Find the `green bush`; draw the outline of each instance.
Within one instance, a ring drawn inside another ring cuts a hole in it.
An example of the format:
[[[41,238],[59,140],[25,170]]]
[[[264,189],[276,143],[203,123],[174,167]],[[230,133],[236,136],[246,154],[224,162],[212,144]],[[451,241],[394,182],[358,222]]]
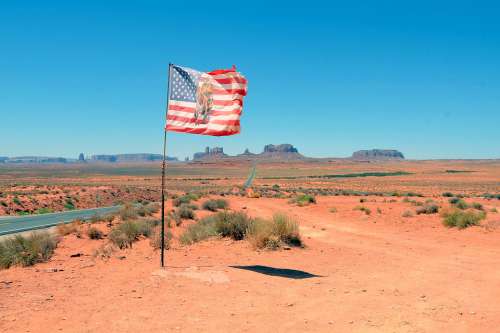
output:
[[[469,205],[463,199],[454,197],[456,198],[453,198],[449,199],[449,203],[453,205],[457,208],[464,210],[469,208]]]
[[[472,208],[479,210],[484,210],[483,206],[482,204],[477,202],[474,202],[471,204]]]
[[[288,245],[297,246],[301,246],[302,244],[299,231],[298,224],[295,220],[288,216],[282,213],[277,213],[273,216],[272,225],[272,231],[273,235],[277,236],[282,242]]]
[[[158,226],[153,229],[152,235],[150,237],[150,245],[155,249],[160,249],[161,247],[161,226]],[[173,237],[172,233],[168,230],[165,230],[165,236],[164,234],[165,242],[164,240],[165,248],[165,249],[169,249],[170,247],[170,242]]]
[[[424,214],[433,214],[438,213],[439,209],[439,207],[437,204],[431,203],[427,203],[422,206],[418,208],[417,207],[416,213],[417,215]]]
[[[301,207],[304,206],[311,204],[315,204],[317,202],[315,197],[311,195],[307,194],[300,194],[291,199],[290,199],[289,203],[295,204]]]
[[[279,248],[283,244],[294,246],[302,246],[302,242],[297,223],[291,218],[284,214],[278,213],[273,216],[273,220],[269,221],[262,219],[255,219],[251,221],[246,231],[248,240],[253,246],[253,247],[258,249],[263,248],[274,250]]]
[[[215,219],[215,229],[218,234],[223,237],[230,237],[235,240],[241,240],[245,237],[246,231],[250,222],[250,218],[246,214],[242,212],[235,212],[223,211],[216,214]]]
[[[143,220],[131,221],[126,221],[112,229],[108,237],[113,244],[122,249],[128,247],[132,247],[133,242],[134,242],[141,236],[149,237],[152,233],[154,227],[156,223],[156,220],[152,220],[142,219]]]
[[[475,211],[469,210],[465,211],[457,209],[452,210],[444,213],[443,216],[443,224],[448,227],[456,227],[462,229],[475,225],[479,225],[480,221],[486,217],[486,213],[483,211]]]
[[[50,259],[53,254],[58,242],[56,238],[46,231],[33,233],[27,237],[17,235],[0,242],[0,268],[8,268],[15,265],[30,266],[40,262],[44,262]]]
[[[188,226],[188,227],[180,237],[181,244],[188,245],[201,241],[213,236],[216,236],[217,234],[215,227],[215,221],[216,219],[214,215],[208,216],[201,219],[196,223]]]
[[[181,204],[177,209],[177,211],[176,212],[179,217],[183,219],[193,219],[195,218],[195,214],[192,208],[190,208],[188,204]]]
[[[135,207],[130,203],[126,203],[123,207],[121,207],[118,213],[120,217],[123,221],[125,221],[137,218],[138,214]]]
[[[176,198],[173,200],[173,204],[175,207],[179,207],[182,204],[188,204],[192,202],[190,201],[195,201],[199,200],[200,197],[196,194],[192,193],[188,193],[184,195]]]
[[[101,231],[95,227],[90,227],[87,231],[87,235],[89,238],[90,239],[101,239],[103,238],[103,234],[102,231]]]
[[[66,198],[66,201],[64,205],[64,208],[67,210],[74,210],[75,208],[74,204],[72,200],[68,198],[67,200]]]
[[[227,200],[223,199],[212,199],[205,201],[202,205],[202,207],[203,209],[215,212],[216,211],[219,209],[227,209],[229,205],[228,204]]]
[[[36,212],[33,213],[38,214],[44,214],[53,213],[53,210],[49,208],[43,207],[45,208],[40,208],[34,211]]]

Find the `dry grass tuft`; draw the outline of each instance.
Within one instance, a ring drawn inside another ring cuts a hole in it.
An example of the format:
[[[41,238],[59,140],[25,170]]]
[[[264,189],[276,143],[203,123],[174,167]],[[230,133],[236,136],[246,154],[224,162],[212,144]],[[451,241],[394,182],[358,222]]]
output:
[[[52,235],[46,231],[33,233],[27,237],[18,235],[8,238],[0,243],[0,268],[5,269],[15,265],[30,266],[40,262],[44,262],[50,259],[53,254],[58,242],[58,240]]]

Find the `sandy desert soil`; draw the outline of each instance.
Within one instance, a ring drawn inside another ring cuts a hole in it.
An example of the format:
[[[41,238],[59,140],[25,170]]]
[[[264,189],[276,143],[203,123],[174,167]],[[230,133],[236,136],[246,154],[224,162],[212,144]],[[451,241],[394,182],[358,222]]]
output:
[[[352,209],[359,204],[359,197],[319,197],[317,204],[304,207],[291,206],[285,199],[255,199],[232,197],[230,203],[233,210],[245,209],[251,216],[270,217],[275,211],[283,211],[299,219],[306,247],[275,251],[254,251],[246,241],[214,239],[189,246],[181,246],[175,240],[167,255],[167,268],[159,269],[159,258],[146,239],[135,243],[133,248],[116,252],[108,261],[93,258],[92,253],[103,242],[66,236],[49,262],[26,268],[17,267],[0,271],[0,331],[7,332],[343,332],[496,332],[500,324],[500,214],[491,212],[481,226],[461,230],[444,228],[438,214],[403,218],[402,212],[416,208],[398,198],[393,200],[377,197],[367,197],[363,205],[372,209],[370,216]],[[484,205],[487,210],[500,207],[499,200],[473,199]],[[180,233],[186,223],[174,229],[174,236]],[[445,198],[440,198],[441,205],[446,205]],[[336,213],[329,212],[332,207],[337,209]],[[79,258],[70,256],[81,252]]]

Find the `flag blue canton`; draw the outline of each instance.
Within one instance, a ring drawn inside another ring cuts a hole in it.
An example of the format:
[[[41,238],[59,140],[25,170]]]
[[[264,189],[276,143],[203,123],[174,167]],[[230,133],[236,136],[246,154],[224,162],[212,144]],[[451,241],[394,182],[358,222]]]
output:
[[[170,99],[173,100],[191,102],[196,102],[196,97],[198,82],[200,77],[202,73],[188,68],[177,66],[171,66],[170,95]]]

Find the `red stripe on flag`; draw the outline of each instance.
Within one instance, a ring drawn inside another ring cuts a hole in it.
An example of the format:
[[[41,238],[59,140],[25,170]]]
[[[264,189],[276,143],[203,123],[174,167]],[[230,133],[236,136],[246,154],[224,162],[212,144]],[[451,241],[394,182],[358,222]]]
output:
[[[213,78],[215,81],[221,84],[225,84],[236,83],[246,84],[247,82],[247,80],[245,78],[237,76],[229,76],[225,78]]]
[[[187,117],[172,115],[167,115],[167,120],[185,122],[183,123],[200,124],[207,124],[200,119],[191,118]],[[229,126],[240,126],[240,121],[238,120],[228,120],[210,119],[209,123],[212,124],[222,125]]]
[[[246,91],[243,89],[213,89],[213,94],[231,95],[233,94],[246,95]]]
[[[166,128],[167,130],[172,131],[184,133],[197,134],[205,135],[218,136],[227,136],[236,134],[240,133],[240,129],[233,131],[223,131],[209,130],[201,128],[195,128],[197,129],[167,125]]]

